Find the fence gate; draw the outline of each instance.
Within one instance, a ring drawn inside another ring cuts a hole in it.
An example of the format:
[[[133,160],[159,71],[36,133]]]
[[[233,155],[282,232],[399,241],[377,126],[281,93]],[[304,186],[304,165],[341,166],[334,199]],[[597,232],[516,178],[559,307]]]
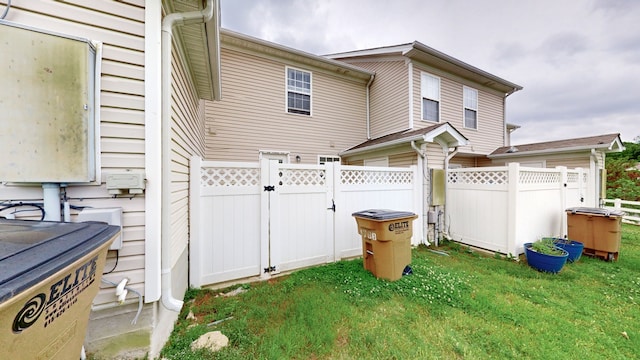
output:
[[[261,212],[263,216],[261,246],[269,251],[263,251],[263,272],[279,272],[327,262],[333,260],[333,222],[334,218],[331,204],[333,197],[333,177],[331,173],[332,168],[317,165],[282,164],[274,160],[264,160],[261,164],[263,177]]]
[[[196,287],[237,279],[290,270],[334,261],[343,257],[357,256],[361,251],[361,244],[351,212],[371,208],[393,208],[417,212],[421,208],[417,168],[372,168],[345,166],[334,163],[323,165],[282,164],[275,160],[265,159],[260,163],[203,162],[198,156],[191,159],[190,188],[190,285]],[[414,227],[414,235],[421,237],[420,225]]]

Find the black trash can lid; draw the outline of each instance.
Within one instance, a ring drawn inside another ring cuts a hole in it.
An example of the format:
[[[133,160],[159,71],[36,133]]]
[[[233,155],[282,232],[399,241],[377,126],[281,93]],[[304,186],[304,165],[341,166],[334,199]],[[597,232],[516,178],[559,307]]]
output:
[[[621,211],[602,208],[588,207],[574,207],[566,209],[567,212],[571,212],[573,214],[592,214],[606,216],[623,216],[626,214]]]
[[[412,212],[402,211],[398,211],[386,209],[370,209],[352,213],[352,216],[357,217],[370,219],[375,220],[392,220],[394,219],[412,217],[416,215],[416,214]]]
[[[0,303],[14,296],[45,279],[90,253],[112,238],[120,231],[119,227],[97,222],[73,223],[50,222],[22,220],[8,220],[0,219]]]

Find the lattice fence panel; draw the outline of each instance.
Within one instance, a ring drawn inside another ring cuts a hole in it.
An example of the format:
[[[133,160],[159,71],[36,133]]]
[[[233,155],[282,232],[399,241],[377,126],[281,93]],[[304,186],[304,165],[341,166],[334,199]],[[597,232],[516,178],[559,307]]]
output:
[[[412,184],[413,180],[413,173],[409,171],[402,171],[398,172],[384,171],[354,170],[342,170],[340,177],[341,183],[345,185],[378,184]]]
[[[521,171],[519,175],[519,182],[522,184],[548,184],[559,183],[561,174],[558,172],[541,172],[525,171]]]
[[[479,184],[492,185],[499,185],[508,184],[508,175],[507,171],[494,171],[454,172],[452,171],[448,173],[447,182],[451,184],[471,184],[475,185]]]
[[[212,187],[251,187],[260,185],[260,169],[256,168],[237,168],[201,168],[200,172],[201,176],[201,186],[205,188]]]
[[[326,183],[326,170],[304,169],[281,169],[278,175],[279,179],[279,185],[286,186],[324,186]]]
[[[578,183],[579,179],[579,173],[575,172],[568,172],[567,175],[567,183]]]

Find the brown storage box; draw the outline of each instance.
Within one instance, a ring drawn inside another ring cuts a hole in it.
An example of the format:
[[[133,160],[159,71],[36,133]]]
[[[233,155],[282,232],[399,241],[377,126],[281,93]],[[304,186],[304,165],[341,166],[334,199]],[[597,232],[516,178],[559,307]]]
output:
[[[567,216],[568,238],[574,240],[584,243],[584,254],[602,257],[608,260],[617,260],[621,241],[621,221],[624,213],[598,208],[571,208],[566,211]]]
[[[357,223],[358,231],[362,238],[363,262],[365,269],[373,273],[375,277],[394,281],[400,279],[406,266],[411,264],[411,250],[412,222],[418,216],[413,213],[374,209],[353,213]]]
[[[13,221],[0,221],[0,268],[4,271],[0,276],[0,356],[4,359],[79,359],[89,319],[92,302],[99,288],[108,248],[119,232],[119,227],[95,223],[60,223]]]

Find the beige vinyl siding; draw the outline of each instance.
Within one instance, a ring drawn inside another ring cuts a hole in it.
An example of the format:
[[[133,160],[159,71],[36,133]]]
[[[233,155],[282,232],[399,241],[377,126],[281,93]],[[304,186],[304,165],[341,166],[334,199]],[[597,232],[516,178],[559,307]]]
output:
[[[483,156],[481,157],[476,158],[476,166],[479,167],[485,167],[494,166],[489,158]]]
[[[300,155],[302,163],[317,163],[317,155],[336,156],[341,151],[362,142],[366,137],[366,87],[364,83],[355,82],[299,64],[291,64],[223,47],[221,51],[221,75],[224,92],[222,100],[217,102],[206,101],[206,143],[205,158],[211,160],[258,161],[260,150],[290,152],[291,158]],[[286,113],[286,65],[312,73],[311,116]]]
[[[385,60],[378,62],[354,62],[355,65],[375,72],[375,77],[370,89],[370,134],[371,138],[376,138],[403,130],[409,129],[408,90],[408,71],[404,59],[399,60]]]
[[[459,151],[466,153],[472,153],[480,155],[487,155],[499,147],[504,146],[504,138],[503,99],[499,94],[482,86],[420,63],[415,63],[413,77],[413,99],[414,125],[416,129],[432,126],[435,122],[421,120],[422,116],[421,83],[421,71],[440,78],[440,123],[448,122],[469,139],[469,146],[460,147]],[[478,91],[478,124],[477,129],[464,128],[463,86],[468,86]]]
[[[444,169],[444,163],[446,157],[442,149],[442,146],[436,143],[427,143],[426,153],[427,163],[426,167],[431,168],[440,169]]]
[[[573,169],[578,168],[589,169],[590,165],[590,157],[587,155],[577,157],[568,157],[563,159],[561,158],[555,159],[551,159],[547,160],[546,165],[547,168],[554,168],[558,166],[564,166],[568,168]]]
[[[492,161],[492,166],[503,165],[509,162],[518,162],[522,163],[537,162],[544,162],[546,168],[554,168],[558,166],[564,166],[570,169],[578,168],[578,167],[589,170],[590,166],[590,152],[583,152],[581,153],[555,154],[551,154],[531,156],[510,157],[507,159],[497,159]]]
[[[472,157],[462,157],[454,156],[449,162],[450,165],[459,165],[465,168],[481,166],[478,163],[477,159]]]
[[[106,173],[123,169],[144,169],[144,8],[125,3],[83,0],[59,1],[31,0],[29,1],[13,2],[5,20],[48,31],[84,38],[102,43],[101,91],[100,96],[101,108],[97,110],[101,119],[100,126],[101,167],[103,180]],[[126,276],[131,280],[128,286],[144,294],[144,217],[145,203],[144,196],[112,198],[107,192],[104,185],[71,185],[66,189],[71,206],[107,207],[123,207],[123,247],[119,252],[118,266],[115,272],[104,277],[118,281]],[[42,202],[42,189],[38,186],[14,186],[0,185],[0,200],[27,201]],[[116,303],[112,290],[101,290],[93,304]],[[110,251],[105,269],[110,270],[115,263],[116,251]],[[18,213],[18,218],[39,218],[39,212]],[[79,211],[72,210],[72,222]],[[132,300],[136,295],[130,294]],[[5,215],[9,210],[0,214]]]
[[[192,155],[202,156],[204,152],[204,122],[196,89],[190,76],[190,70],[186,68],[184,59],[179,56],[180,52],[173,48],[172,53],[172,94],[171,117],[172,121],[171,150],[171,228],[169,253],[171,257],[171,266],[185,268],[188,264],[178,264],[178,260],[182,258],[188,247],[189,231],[189,160]],[[186,284],[175,293],[182,294],[186,289]]]
[[[390,167],[408,167],[412,165],[417,165],[417,153],[413,151],[409,152],[390,155],[388,158]]]

